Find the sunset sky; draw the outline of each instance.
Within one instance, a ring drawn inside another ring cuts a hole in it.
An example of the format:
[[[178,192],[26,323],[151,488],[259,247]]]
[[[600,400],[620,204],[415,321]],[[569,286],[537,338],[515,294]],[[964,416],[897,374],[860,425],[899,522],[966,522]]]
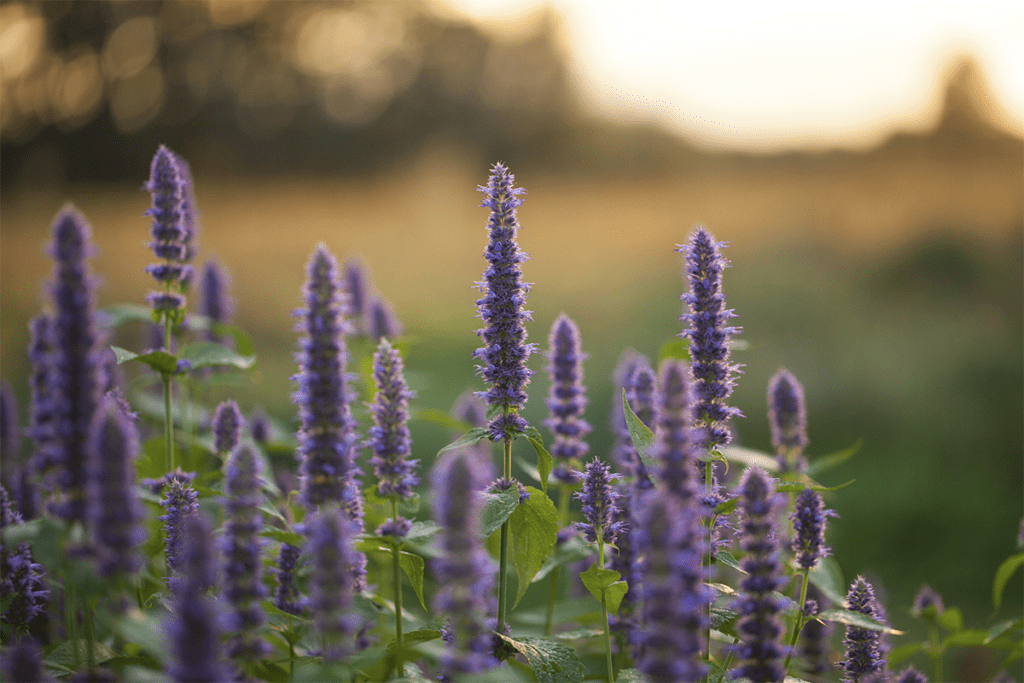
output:
[[[799,147],[868,147],[896,129],[923,129],[935,120],[945,72],[959,55],[972,54],[984,68],[1001,107],[997,114],[1006,128],[1024,135],[1024,2],[1010,0],[865,0],[855,3],[822,3],[811,0],[747,1],[724,3],[635,0],[627,5],[617,0],[438,0],[450,12],[482,20],[495,30],[513,35],[538,19],[547,4],[563,16],[564,39],[572,54],[580,90],[595,112],[625,120],[657,120],[707,145],[775,150]]]

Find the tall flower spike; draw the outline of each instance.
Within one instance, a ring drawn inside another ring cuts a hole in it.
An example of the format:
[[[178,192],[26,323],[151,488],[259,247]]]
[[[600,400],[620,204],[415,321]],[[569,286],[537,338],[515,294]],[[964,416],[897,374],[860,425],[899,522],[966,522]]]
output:
[[[586,391],[583,385],[583,361],[589,356],[582,352],[579,329],[569,317],[562,313],[553,324],[549,337],[548,370],[551,383],[547,405],[550,417],[543,423],[555,436],[550,452],[556,459],[553,474],[564,483],[574,483],[573,466],[588,453],[589,447],[583,439],[592,429],[589,423],[582,418],[587,404]]]
[[[117,572],[133,573],[143,565],[139,546],[145,539],[145,532],[142,526],[145,516],[136,493],[134,461],[139,451],[138,437],[135,427],[122,410],[116,398],[112,396],[106,399],[94,419],[89,434],[88,449],[90,460],[89,511],[96,542],[99,573],[103,576],[110,576]]]
[[[480,492],[489,474],[489,465],[477,461],[465,451],[455,451],[433,468],[434,517],[441,528],[439,539],[440,556],[434,560],[434,570],[440,588],[435,596],[434,607],[438,613],[449,615],[448,627],[452,639],[442,659],[442,670],[448,675],[480,672],[498,665],[492,654],[492,639],[484,621],[492,611],[494,566],[479,535],[482,503]]]
[[[402,327],[391,304],[382,297],[378,296],[373,299],[367,314],[367,331],[371,340],[378,340],[382,338],[395,339],[402,335]]]
[[[212,423],[214,438],[215,449],[218,454],[225,456],[236,448],[240,444],[242,426],[244,421],[237,405],[233,400],[228,400],[219,404],[215,412]]]
[[[693,422],[693,381],[686,365],[680,361],[666,358],[660,365],[655,388],[654,430],[656,450],[661,467],[660,477],[667,489],[685,503],[699,495],[696,463],[699,446],[695,437]]]
[[[52,374],[48,378],[54,391],[53,400],[54,460],[57,467],[56,485],[60,493],[52,512],[69,521],[85,521],[87,504],[85,496],[88,429],[100,403],[102,381],[98,351],[100,337],[96,329],[94,281],[88,270],[86,260],[93,250],[89,225],[75,209],[68,204],[58,215],[54,224],[54,237],[51,254],[56,262],[51,289],[55,312],[49,335],[53,350]]]
[[[301,499],[308,508],[312,509],[329,502],[341,503],[353,477],[356,443],[356,437],[349,404],[350,396],[345,372],[348,356],[344,338],[351,330],[343,315],[346,305],[345,299],[338,282],[337,262],[324,245],[319,245],[309,264],[305,288],[306,308],[299,312],[301,322],[298,329],[303,333],[298,354],[299,373],[293,377],[299,386],[292,399],[299,405],[300,428],[297,435],[301,480]]]
[[[740,328],[727,325],[729,319],[736,317],[732,309],[725,309],[725,298],[722,292],[722,274],[728,263],[720,254],[720,248],[727,244],[715,242],[713,236],[702,227],[698,227],[691,233],[688,243],[677,250],[685,255],[685,268],[689,282],[689,291],[680,297],[687,304],[688,310],[680,319],[689,323],[689,329],[682,331],[681,336],[689,338],[696,397],[694,412],[695,423],[704,429],[704,446],[708,451],[730,442],[731,434],[726,424],[731,417],[743,415],[738,409],[724,403],[732,393],[735,384],[734,377],[742,366],[730,363],[729,336],[740,333]]]
[[[626,395],[631,407],[639,420],[649,427],[653,427],[655,423],[655,414],[654,409],[656,377],[652,369],[647,366],[640,366],[633,373],[626,387]],[[647,468],[636,452],[630,439],[631,473],[634,478],[634,485],[639,490],[645,490],[653,486]]]
[[[351,524],[339,509],[331,505],[326,505],[316,512],[308,526],[309,532],[307,555],[311,558],[310,593],[307,603],[314,624],[322,637],[324,646],[323,659],[327,662],[336,661],[352,652],[352,639],[357,627],[351,608],[354,600],[354,587],[350,569],[352,562],[352,537]]]
[[[933,614],[928,614],[933,618],[941,615],[945,612],[943,601],[939,594],[927,585],[923,585],[915,598],[911,612],[912,615],[918,618],[927,613],[934,612]]]
[[[298,568],[301,551],[299,547],[283,542],[280,547],[275,573],[277,580],[274,596],[274,606],[283,611],[297,616],[302,614],[302,607],[298,590],[295,581],[295,574]]]
[[[402,359],[397,349],[392,348],[387,339],[382,339],[374,356],[373,376],[376,389],[375,402],[369,406],[375,425],[369,429],[369,445],[373,453],[370,463],[378,480],[377,490],[381,496],[407,500],[414,495],[414,487],[420,482],[415,472],[419,460],[408,460],[411,450],[411,440],[407,424],[408,418],[408,399],[414,395],[408,389],[404,378]]]
[[[708,619],[704,612],[710,600],[709,588],[705,584],[707,570],[702,565],[703,545],[700,522],[693,507],[683,505],[679,499],[664,489],[654,489],[644,496],[642,505],[637,511],[639,522],[630,533],[639,553],[646,559],[640,564],[641,626],[634,631],[637,666],[653,683],[699,682],[708,671],[699,654],[707,647],[706,636]]]
[[[809,488],[806,488],[797,495],[793,512],[789,515],[793,523],[794,535],[792,546],[798,564],[806,570],[815,566],[819,559],[828,555],[830,550],[825,546],[825,531],[827,518],[839,516],[833,511],[825,508],[820,494]]]
[[[783,503],[765,472],[756,468],[749,468],[739,483],[740,507],[743,513],[742,533],[740,546],[746,553],[741,565],[746,575],[740,582],[741,594],[732,606],[741,614],[736,626],[742,642],[734,646],[738,661],[737,674],[756,683],[774,683],[783,679],[785,672],[782,663],[787,651],[780,643],[784,631],[778,617],[783,605],[774,593],[787,582],[782,575],[776,531],[776,517]]]
[[[183,240],[185,251],[182,261],[186,263],[193,261],[198,252],[199,214],[196,202],[193,179],[190,164],[180,155],[174,154],[174,159],[177,165],[183,188],[181,209],[182,213],[182,225],[184,233]],[[186,288],[189,284],[189,276],[182,281]]]
[[[225,464],[224,492],[225,522],[221,545],[224,562],[224,595],[230,608],[226,621],[227,631],[234,634],[227,646],[227,655],[232,658],[251,661],[259,658],[270,651],[269,644],[255,634],[267,619],[260,603],[269,593],[261,581],[261,533],[263,526],[262,517],[258,509],[264,498],[260,492],[262,463],[253,448],[244,444],[233,451]]]
[[[167,512],[157,519],[164,522],[165,534],[165,555],[168,573],[168,583],[172,591],[177,590],[182,553],[183,531],[186,520],[198,513],[198,494],[189,482],[174,478],[166,488],[166,492],[161,504]]]
[[[21,516],[14,508],[6,490],[0,485],[0,607],[0,621],[6,629],[27,633],[30,623],[43,612],[51,594],[43,582],[45,574],[43,567],[33,561],[30,544],[26,542],[13,547],[2,537],[6,528],[23,524]]]
[[[55,370],[53,349],[51,335],[53,328],[53,319],[45,314],[40,314],[31,320],[29,325],[30,339],[28,354],[31,371],[29,379],[30,397],[28,435],[33,443],[30,467],[35,473],[39,474],[49,487],[53,487],[53,478],[59,455],[55,429],[55,422],[57,406],[53,379]]]
[[[844,683],[859,683],[866,680],[871,676],[885,671],[887,663],[883,648],[884,644],[882,632],[847,625],[845,639],[846,659],[838,664],[845,672]],[[859,575],[847,593],[846,608],[852,611],[859,612],[885,623],[885,617],[876,599],[871,584]]]
[[[927,677],[912,666],[908,666],[899,673],[896,679],[896,683],[928,683]]]
[[[348,296],[348,309],[346,314],[354,320],[360,320],[367,311],[367,283],[369,279],[366,267],[362,261],[353,259],[346,262],[343,272],[342,279],[344,290]]]
[[[614,521],[621,509],[615,504],[621,494],[613,489],[612,482],[619,477],[611,473],[608,465],[596,458],[586,465],[585,472],[577,472],[574,478],[583,479],[583,488],[574,494],[575,498],[583,503],[582,509],[586,522],[574,524],[575,528],[583,532],[588,542],[596,543],[599,531],[604,544],[614,544],[619,533],[625,531],[627,527],[626,522]]]
[[[173,663],[169,666],[168,673],[178,683],[217,683],[232,679],[221,662],[220,653],[220,634],[215,603],[206,593],[216,579],[215,563],[211,529],[201,514],[186,518],[182,546],[182,575],[179,589],[172,599],[174,610],[167,627]]]
[[[208,260],[204,265],[200,281],[200,295],[199,312],[210,319],[211,323],[218,323],[225,324],[231,322],[234,306],[229,294],[230,278],[225,268],[217,260]],[[207,340],[223,344],[227,339],[218,336],[211,328],[203,335]]]
[[[504,165],[499,163],[494,166],[487,186],[478,188],[484,195],[482,206],[491,210],[488,225],[490,240],[484,255],[490,265],[478,286],[485,295],[477,303],[479,315],[487,326],[477,332],[486,345],[476,350],[473,355],[484,363],[477,369],[491,388],[480,394],[491,407],[499,407],[503,411],[487,425],[493,441],[509,440],[527,427],[527,423],[518,413],[526,403],[527,395],[525,390],[532,373],[525,365],[529,355],[536,351],[536,346],[525,342],[527,335],[524,322],[532,320],[531,312],[524,309],[528,285],[522,281],[521,263],[529,257],[519,249],[515,236],[519,227],[516,215],[524,189],[514,187],[514,177]]]
[[[626,349],[622,353],[612,374],[613,396],[609,418],[609,426],[614,436],[611,460],[618,466],[619,470],[632,477],[633,472],[633,463],[636,458],[636,453],[632,443],[621,402],[622,390],[627,389],[634,374],[641,367],[650,367],[650,362],[648,358],[632,349]]]
[[[30,637],[20,638],[8,651],[4,659],[3,669],[5,680],[11,683],[51,683],[55,680],[48,675],[41,661],[40,649],[34,639]]]
[[[832,629],[830,625],[817,619],[809,619],[800,632],[798,650],[804,661],[807,673],[822,677],[832,668],[829,660]],[[809,584],[807,597],[808,601],[814,601],[820,611],[824,611],[828,605],[828,600],[813,584]]]
[[[808,443],[806,410],[803,387],[787,369],[781,369],[769,380],[768,393],[769,419],[773,445],[781,468],[785,471],[796,469],[802,471],[806,466],[806,460],[801,453]]]
[[[147,299],[153,309],[155,320],[168,319],[174,322],[181,322],[185,299],[180,293],[182,282],[191,277],[191,267],[186,264],[188,254],[184,201],[188,191],[177,158],[162,144],[152,160],[150,177],[144,187],[152,194],[152,207],[144,213],[153,219],[151,233],[153,240],[150,245],[155,256],[163,262],[147,266],[144,271],[152,275],[162,290],[150,293]]]

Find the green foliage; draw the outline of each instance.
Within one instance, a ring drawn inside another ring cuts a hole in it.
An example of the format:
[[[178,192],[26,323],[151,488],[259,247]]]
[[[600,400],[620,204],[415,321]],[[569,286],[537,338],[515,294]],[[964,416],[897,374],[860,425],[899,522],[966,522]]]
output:
[[[484,538],[488,537],[500,528],[510,517],[519,505],[519,494],[518,487],[513,486],[506,490],[492,493],[488,492],[483,494],[484,503],[481,515],[481,532]]]
[[[893,628],[869,616],[859,612],[842,609],[833,609],[820,612],[817,616],[819,620],[857,627],[869,630],[881,631],[891,635],[903,635],[904,632]]]
[[[564,644],[543,638],[525,637],[514,639],[501,634],[496,634],[518,653],[524,657],[540,683],[580,683],[583,679],[584,667],[573,649]]]
[[[156,350],[143,354],[138,354],[116,346],[109,347],[114,351],[117,361],[119,365],[129,361],[136,361],[147,365],[157,372],[163,375],[174,375],[177,371],[177,357],[162,350]]]
[[[516,569],[518,584],[516,597],[512,606],[518,605],[532,581],[554,549],[559,528],[557,511],[551,499],[543,492],[533,487],[527,487],[529,498],[517,506],[508,518],[511,537],[512,559]],[[509,491],[516,491],[518,487],[512,487]]]
[[[627,583],[621,580],[621,574],[617,571],[606,569],[601,569],[595,564],[579,575],[581,580],[590,593],[600,602],[607,607],[609,611],[617,616],[620,604],[628,589]]]
[[[654,452],[655,440],[654,433],[634,414],[623,389],[622,394],[622,402],[626,422],[634,448],[652,477],[657,486],[656,473],[660,471],[660,465]]]
[[[546,494],[548,485],[548,479],[553,467],[553,458],[544,446],[542,437],[539,431],[535,427],[529,426],[523,435],[533,447],[538,457],[538,473],[543,492]]]
[[[1024,563],[1024,553],[1019,553],[1008,558],[1000,565],[996,572],[993,583],[992,594],[992,598],[994,610],[993,616],[998,612],[1001,606],[1003,593],[1009,580]]]
[[[485,428],[473,428],[453,442],[444,447],[438,452],[438,456],[446,452],[473,445],[484,439],[489,439],[489,431]]]
[[[424,559],[418,555],[403,551],[399,552],[399,562],[402,569],[409,579],[422,607],[426,610],[426,605],[423,592],[424,574]]]
[[[818,474],[831,470],[847,461],[860,450],[863,444],[863,440],[858,440],[854,445],[840,451],[810,461],[807,468],[806,473],[809,477],[814,477]]]

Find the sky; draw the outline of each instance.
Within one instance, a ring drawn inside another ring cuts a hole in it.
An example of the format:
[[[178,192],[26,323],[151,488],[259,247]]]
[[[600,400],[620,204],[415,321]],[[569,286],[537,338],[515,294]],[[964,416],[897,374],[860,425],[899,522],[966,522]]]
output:
[[[618,0],[438,0],[448,12],[480,20],[496,31],[513,35],[526,29],[550,6],[563,16],[564,39],[572,57],[577,87],[593,112],[620,120],[655,120],[708,146],[773,151],[798,148],[869,147],[897,130],[923,130],[936,121],[945,75],[958,56],[971,53],[982,65],[1000,105],[997,115],[1005,128],[1024,136],[1024,3],[1019,0],[859,0],[855,3],[796,0],[715,2],[632,0],[628,4]]]

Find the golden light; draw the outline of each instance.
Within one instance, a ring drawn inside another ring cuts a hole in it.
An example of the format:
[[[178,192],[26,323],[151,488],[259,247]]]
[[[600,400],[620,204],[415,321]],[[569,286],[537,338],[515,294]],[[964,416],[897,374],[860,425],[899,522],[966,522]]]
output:
[[[121,131],[127,133],[141,129],[158,114],[163,104],[165,95],[165,86],[163,73],[158,66],[152,65],[133,76],[120,80],[114,85],[110,100],[110,110],[116,124]]]
[[[112,80],[134,76],[150,65],[156,55],[158,45],[156,20],[151,17],[136,17],[124,21],[110,34],[103,52],[103,69],[108,79]]]
[[[7,81],[16,79],[28,72],[34,65],[45,44],[45,21],[35,8],[21,3],[0,6],[0,80]]]

